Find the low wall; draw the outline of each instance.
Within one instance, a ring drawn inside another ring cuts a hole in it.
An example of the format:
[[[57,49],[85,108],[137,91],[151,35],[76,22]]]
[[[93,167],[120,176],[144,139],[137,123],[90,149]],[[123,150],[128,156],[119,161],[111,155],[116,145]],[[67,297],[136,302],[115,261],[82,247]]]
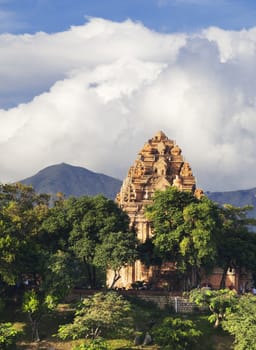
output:
[[[152,294],[149,292],[145,293],[138,293],[136,296],[141,299],[146,301],[153,302],[161,309],[165,309],[167,307],[171,307],[175,312],[180,313],[190,313],[194,311],[197,306],[196,304],[189,301],[190,300],[181,296],[175,296],[168,294],[160,295],[156,295]]]
[[[177,293],[177,294],[161,291],[157,292],[151,291],[129,291],[123,290],[118,293],[129,296],[133,296],[141,299],[145,301],[152,302],[156,304],[162,310],[168,307],[172,308],[175,312],[180,313],[189,313],[193,312],[197,305],[189,301],[189,299],[182,297],[182,295]],[[69,301],[74,300],[78,300],[82,298],[93,294],[100,291],[84,290],[74,290],[71,294],[68,299]]]

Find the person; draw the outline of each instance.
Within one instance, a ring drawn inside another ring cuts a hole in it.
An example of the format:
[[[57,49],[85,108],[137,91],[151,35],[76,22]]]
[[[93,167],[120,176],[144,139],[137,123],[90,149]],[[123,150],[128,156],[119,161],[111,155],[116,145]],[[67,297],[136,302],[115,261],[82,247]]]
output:
[[[144,339],[143,344],[143,345],[147,345],[151,344],[152,340],[152,339],[149,333],[147,331]]]

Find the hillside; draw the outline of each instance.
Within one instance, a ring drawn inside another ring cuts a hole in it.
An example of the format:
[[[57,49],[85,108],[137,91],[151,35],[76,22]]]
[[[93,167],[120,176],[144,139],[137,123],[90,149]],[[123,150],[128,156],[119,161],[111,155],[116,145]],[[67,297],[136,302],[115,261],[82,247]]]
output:
[[[119,192],[122,182],[115,178],[102,174],[93,172],[85,168],[70,165],[62,162],[61,164],[49,166],[40,171],[35,175],[20,181],[22,184],[32,185],[37,192],[54,194],[58,192],[62,192],[67,196],[75,196],[103,194],[106,198],[114,199],[116,194]]]
[[[206,195],[212,200],[221,204],[229,203],[235,206],[241,207],[243,206],[250,205],[254,206],[254,208],[251,212],[251,216],[256,217],[256,188],[252,188],[252,189],[243,190],[239,190],[223,192],[206,192]]]

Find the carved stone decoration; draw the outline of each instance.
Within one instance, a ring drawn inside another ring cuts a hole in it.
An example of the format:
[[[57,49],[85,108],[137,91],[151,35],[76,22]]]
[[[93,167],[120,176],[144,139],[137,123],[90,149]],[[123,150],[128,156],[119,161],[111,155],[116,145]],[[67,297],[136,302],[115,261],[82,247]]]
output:
[[[167,172],[168,165],[165,159],[161,158],[156,162],[155,163],[154,168],[154,172],[159,176],[164,176],[168,173]]]
[[[194,192],[196,187],[195,180],[188,162],[184,162],[181,149],[160,130],[144,146],[139,153],[139,156],[132,167],[129,169],[127,177],[124,181],[119,194],[116,197],[116,201],[129,216],[131,225],[136,229],[138,241],[144,242],[152,236],[152,229],[149,221],[145,218],[144,213],[145,206],[152,203],[152,198],[156,190],[164,190],[168,187],[173,185],[179,189]],[[159,268],[155,267],[146,268],[139,260],[134,265],[122,269],[121,276],[116,286],[122,288],[128,288],[136,281],[143,281],[158,284],[155,272]],[[107,284],[111,279],[111,271],[108,271],[108,275]]]
[[[193,174],[190,166],[189,163],[185,162],[182,167],[181,170],[181,172],[180,172],[182,176],[193,176]]]
[[[140,152],[140,154],[145,154],[146,153],[151,154],[152,152],[152,148],[150,144],[148,143],[146,143]]]
[[[201,199],[204,195],[204,193],[202,189],[199,188],[195,189],[195,190],[194,194],[196,198]]]
[[[180,175],[176,175],[175,179],[173,181],[173,186],[178,188],[178,189],[182,190],[182,179],[178,176]]]
[[[175,156],[177,156],[181,154],[181,150],[178,145],[175,145],[171,150],[171,152],[170,153]]]
[[[158,151],[160,155],[164,155],[165,154],[166,146],[164,142],[160,142],[158,146]]]

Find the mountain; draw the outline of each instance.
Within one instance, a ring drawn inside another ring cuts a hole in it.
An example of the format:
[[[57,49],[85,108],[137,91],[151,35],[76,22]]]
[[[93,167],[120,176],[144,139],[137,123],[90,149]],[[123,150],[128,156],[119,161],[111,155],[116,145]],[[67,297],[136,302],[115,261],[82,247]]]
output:
[[[25,184],[32,185],[37,192],[55,194],[58,192],[64,193],[67,197],[72,195],[75,196],[103,194],[106,198],[114,199],[121,187],[123,181],[103,174],[96,173],[82,167],[74,166],[64,163],[53,165],[45,168],[33,176],[25,179],[19,182]],[[254,207],[250,216],[256,217],[256,188],[223,192],[206,192],[206,195],[212,200],[218,203],[223,204],[228,203],[237,206],[253,205]]]
[[[223,192],[206,192],[206,195],[212,200],[221,204],[227,204],[225,203],[231,204],[235,206],[241,207],[243,206],[250,205],[254,206],[254,209],[250,212],[250,216],[255,217],[256,219],[256,188],[252,188],[252,189],[243,190],[239,190]]]
[[[21,183],[33,186],[36,192],[41,193],[55,194],[58,192],[62,192],[66,197],[71,196],[77,196],[88,195],[93,196],[99,194],[103,194],[106,198],[114,199],[116,194],[119,192],[122,182],[118,179],[102,174],[93,172],[88,169],[63,163],[57,165],[53,165],[45,168],[33,176],[20,181]]]

